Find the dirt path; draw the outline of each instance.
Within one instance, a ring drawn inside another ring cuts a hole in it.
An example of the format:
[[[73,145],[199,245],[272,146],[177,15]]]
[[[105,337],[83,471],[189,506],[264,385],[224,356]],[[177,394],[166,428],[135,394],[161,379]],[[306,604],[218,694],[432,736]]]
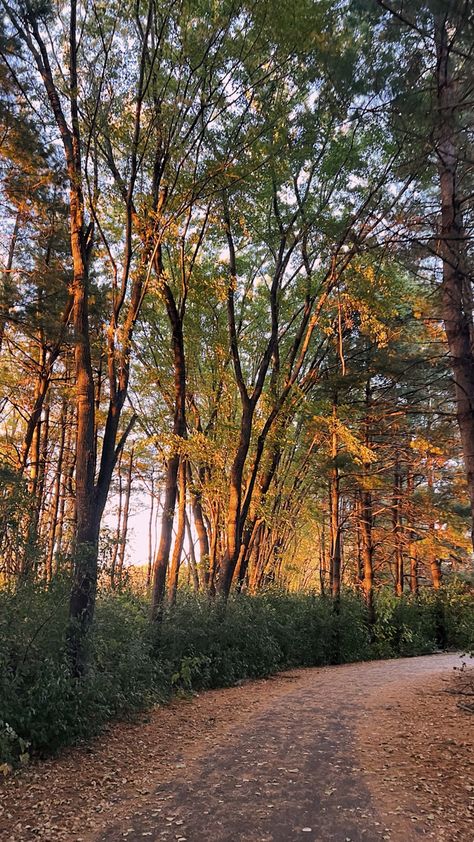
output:
[[[447,692],[460,659],[454,655],[436,656],[297,671],[232,689],[204,693],[190,702],[179,702],[152,712],[145,723],[115,725],[89,748],[75,749],[8,780],[0,794],[0,837],[2,841],[65,840],[72,842],[145,842],[286,842],[297,838],[323,842],[409,842],[423,837],[444,842],[474,842],[474,716],[458,708],[455,697]]]

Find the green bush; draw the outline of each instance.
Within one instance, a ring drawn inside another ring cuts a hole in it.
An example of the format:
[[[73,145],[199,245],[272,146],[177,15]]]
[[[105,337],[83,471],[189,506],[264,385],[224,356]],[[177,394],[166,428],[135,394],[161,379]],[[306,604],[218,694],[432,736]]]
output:
[[[49,587],[24,585],[15,591],[0,590],[0,763],[17,764],[26,760],[30,752],[45,753],[92,736],[110,719],[130,714],[169,697],[170,693],[229,686],[247,678],[258,678],[287,668],[318,666],[372,658],[425,654],[447,646],[471,652],[474,648],[474,602],[467,586],[455,582],[437,592],[426,590],[416,597],[409,595],[399,599],[384,590],[376,597],[376,623],[370,628],[363,600],[355,593],[345,592],[338,603],[316,594],[291,594],[274,590],[256,596],[234,595],[225,606],[220,600],[211,601],[208,597],[180,592],[176,606],[166,609],[160,629],[151,634],[147,603],[130,592],[98,594],[94,626],[88,640],[88,671],[80,682],[72,677],[68,663],[66,641],[69,582],[59,579]]]
[[[468,589],[460,582],[454,582],[441,591],[437,609],[438,617],[442,616],[446,638],[448,645],[460,650],[474,654],[474,602],[472,589]]]
[[[82,682],[72,678],[67,658],[66,637],[69,585],[64,581],[58,581],[51,588],[24,586],[14,592],[0,591],[0,757],[2,762],[15,763],[29,750],[38,753],[50,752],[66,744],[90,737],[109,719],[142,708],[167,694],[168,683],[160,662],[152,658],[145,607],[130,596],[98,597],[96,619],[89,641],[90,668]]]
[[[410,595],[398,598],[389,591],[382,591],[376,599],[376,620],[373,632],[373,644],[374,656],[382,658],[386,657],[407,656],[426,654],[435,651],[438,647],[437,630],[432,603],[423,598]]]

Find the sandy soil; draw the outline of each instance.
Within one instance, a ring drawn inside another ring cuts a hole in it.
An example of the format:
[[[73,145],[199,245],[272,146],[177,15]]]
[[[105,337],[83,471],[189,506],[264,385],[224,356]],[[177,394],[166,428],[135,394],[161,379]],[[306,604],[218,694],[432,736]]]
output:
[[[101,737],[86,747],[72,749],[47,762],[39,763],[6,780],[0,790],[0,839],[5,842],[44,840],[76,842],[114,842],[143,840],[177,842],[284,842],[298,838],[320,842],[409,842],[423,837],[444,842],[474,842],[474,715],[458,705],[459,698],[452,693],[460,661],[456,655],[435,656],[295,671],[226,690],[206,692],[192,699],[154,710],[140,722],[114,724]]]

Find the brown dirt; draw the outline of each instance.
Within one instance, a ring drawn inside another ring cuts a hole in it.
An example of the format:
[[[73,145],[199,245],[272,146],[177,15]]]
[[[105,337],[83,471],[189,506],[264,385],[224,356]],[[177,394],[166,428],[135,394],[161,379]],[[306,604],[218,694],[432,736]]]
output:
[[[150,713],[146,720],[133,724],[116,724],[91,745],[64,752],[60,757],[39,763],[6,780],[0,791],[0,839],[9,842],[40,840],[79,842],[157,841],[182,842],[286,842],[297,837],[315,842],[410,842],[424,837],[442,842],[472,842],[474,838],[474,715],[458,706],[456,696],[451,693],[454,666],[460,663],[456,655],[436,656],[296,671],[227,690],[205,692],[190,701],[179,701]]]

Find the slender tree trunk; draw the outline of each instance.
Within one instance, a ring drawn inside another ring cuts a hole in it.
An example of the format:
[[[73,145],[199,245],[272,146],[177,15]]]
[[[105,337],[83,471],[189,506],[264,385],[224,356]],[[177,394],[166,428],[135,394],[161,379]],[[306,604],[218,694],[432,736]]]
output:
[[[60,492],[56,542],[54,557],[54,574],[57,575],[60,569],[60,559],[64,552],[64,535],[67,535],[66,522],[67,505],[71,499],[69,485],[74,463],[74,456],[72,446],[72,442],[74,438],[74,406],[69,410],[67,403],[67,398],[65,398],[66,407],[65,428],[65,439],[63,460],[60,481]],[[69,524],[69,531],[73,530],[73,524]]]
[[[189,544],[189,562],[193,583],[194,590],[197,594],[200,590],[200,584],[198,572],[198,568],[196,560],[195,549],[191,526],[191,522],[187,512],[185,512],[186,531]]]
[[[51,582],[53,575],[53,563],[54,553],[59,525],[58,520],[61,492],[61,483],[65,450],[67,419],[67,403],[65,398],[63,398],[59,423],[60,427],[60,436],[57,461],[51,503],[51,514],[50,518],[46,566],[46,581]]]
[[[154,564],[152,602],[152,620],[159,621],[161,617],[161,609],[165,591],[169,557],[172,541],[174,515],[177,496],[177,480],[179,465],[179,454],[175,454],[168,461],[166,472],[165,488],[161,527],[160,539]]]
[[[132,486],[134,450],[132,445],[129,457],[126,476],[125,496],[124,500],[121,531],[118,558],[116,584],[120,587],[122,583],[123,574],[123,570],[127,540],[131,490]]]
[[[404,590],[404,567],[401,520],[401,496],[402,480],[398,465],[396,465],[394,476],[394,485],[392,507],[392,523],[394,543],[395,579],[395,591],[398,597],[402,595]]]
[[[199,544],[199,563],[198,572],[200,579],[200,584],[203,590],[207,590],[209,579],[209,572],[210,554],[209,539],[204,518],[202,506],[201,492],[193,486],[192,469],[188,460],[188,482],[190,490],[193,517]],[[204,479],[203,473],[199,472],[199,478],[200,484]]]
[[[34,559],[38,536],[38,524],[41,505],[41,451],[43,419],[41,411],[34,414],[34,424],[31,423],[33,415],[30,415],[28,429],[31,433],[30,444],[30,453],[31,457],[29,463],[28,491],[31,501],[25,524],[26,542],[20,571],[22,579],[28,578],[32,575]],[[44,343],[40,335],[38,366],[39,372],[35,382],[34,405],[36,406],[43,382],[41,373],[44,367],[45,353]],[[18,466],[22,471],[22,463]]]
[[[258,493],[256,494],[252,504],[253,514],[247,518],[241,542],[241,547],[237,564],[234,575],[235,580],[239,591],[241,590],[246,577],[254,540],[257,534],[256,527],[258,523],[258,518],[256,514],[257,507],[262,505],[269,490],[276,473],[281,457],[281,447],[275,446],[270,464],[264,474],[257,486]]]
[[[41,433],[41,442],[37,492],[37,502],[35,515],[36,523],[36,533],[41,539],[43,531],[43,525],[46,515],[46,501],[47,497],[46,490],[46,484],[49,462],[48,454],[49,442],[50,414],[50,401],[49,394],[44,409]]]
[[[179,477],[179,496],[177,526],[170,569],[168,592],[168,599],[170,604],[174,605],[176,601],[179,574],[185,533],[186,519],[186,475],[187,471],[185,458],[181,457],[178,475]]]
[[[118,501],[117,516],[115,534],[115,538],[113,543],[111,563],[110,574],[110,585],[113,590],[115,588],[116,580],[116,572],[118,553],[121,539],[122,529],[123,503],[123,488],[122,465],[123,451],[119,457],[117,470],[118,476]]]
[[[418,571],[418,558],[416,538],[416,532],[413,527],[414,526],[413,507],[414,479],[412,471],[408,469],[406,493],[406,497],[408,510],[407,542],[410,567],[410,593],[417,595],[419,590]]]
[[[339,470],[337,464],[338,448],[337,423],[337,398],[335,396],[333,406],[333,420],[331,436],[331,450],[332,466],[330,470],[330,484],[329,493],[330,515],[330,535],[331,539],[330,548],[330,559],[331,591],[334,598],[338,599],[340,595],[341,581],[341,538],[340,515],[340,483]]]
[[[241,512],[243,471],[250,444],[253,413],[253,408],[247,400],[243,407],[239,440],[236,455],[231,466],[226,536],[227,545],[219,573],[218,588],[219,593],[225,598],[229,596],[235,569],[237,565],[241,546],[242,531]]]
[[[321,595],[324,597],[326,593],[327,576],[326,561],[326,537],[325,520],[323,516],[321,525],[319,555],[319,574]]]
[[[173,525],[178,489],[178,476],[180,461],[180,454],[177,450],[169,459],[167,464],[164,501],[160,540],[154,564],[151,613],[152,621],[160,622],[161,620],[173,531]],[[179,439],[184,438],[186,433],[185,403],[186,399],[186,372],[182,316],[178,311],[170,289],[165,282],[163,286],[166,306],[172,330],[173,359],[174,369],[174,412],[173,433]],[[158,267],[159,273],[162,267]]]
[[[220,509],[220,503],[218,502],[214,508],[210,532],[210,552],[209,575],[208,590],[210,596],[214,596],[216,591],[215,585],[217,572],[219,531]]]
[[[153,528],[154,512],[155,490],[154,476],[152,472],[151,478],[150,497],[150,511],[148,523],[148,561],[147,572],[146,587],[148,592],[150,587],[153,561]]]
[[[371,491],[363,490],[361,494],[361,514],[360,523],[361,543],[363,566],[363,576],[362,585],[370,622],[374,622],[374,579],[373,556],[373,543],[372,534],[373,520],[372,497]]]
[[[356,490],[354,504],[355,526],[356,560],[356,565],[355,578],[356,582],[359,586],[363,584],[364,574],[364,566],[362,550],[361,520],[362,518],[362,506],[361,493]]]
[[[0,354],[2,350],[6,324],[9,308],[10,291],[11,283],[11,274],[13,266],[14,257],[21,221],[21,211],[17,211],[14,226],[11,236],[7,260],[1,276],[2,283],[0,293],[5,300],[1,311],[0,309]]]

